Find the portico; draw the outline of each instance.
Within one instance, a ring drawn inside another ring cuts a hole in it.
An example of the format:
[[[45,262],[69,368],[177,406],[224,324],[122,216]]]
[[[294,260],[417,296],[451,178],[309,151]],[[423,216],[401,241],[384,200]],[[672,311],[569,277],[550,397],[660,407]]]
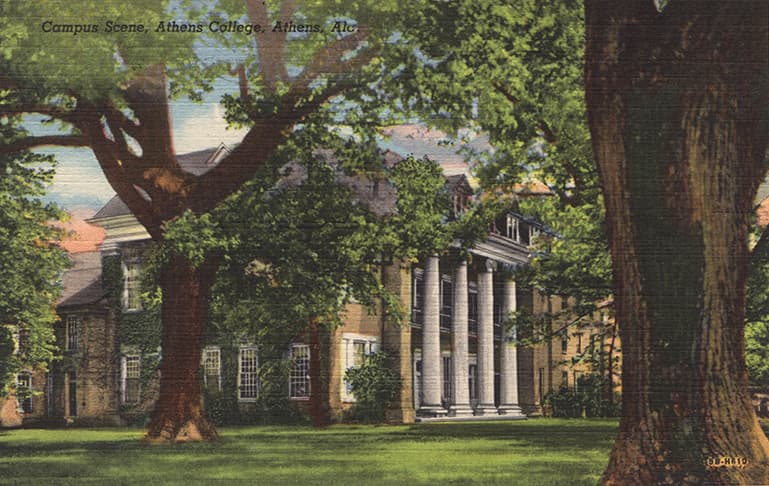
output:
[[[421,341],[418,331],[414,333],[414,401],[418,416],[425,418],[487,416],[523,417],[518,401],[517,350],[513,341],[515,336],[504,331],[503,321],[517,308],[516,287],[512,270],[523,263],[526,254],[520,245],[515,245],[513,254],[506,252],[505,258],[495,258],[482,248],[474,248],[468,255],[430,256],[423,261],[422,268],[414,269],[412,283],[412,322],[415,329],[421,328]],[[505,241],[501,242],[510,247],[513,243]]]

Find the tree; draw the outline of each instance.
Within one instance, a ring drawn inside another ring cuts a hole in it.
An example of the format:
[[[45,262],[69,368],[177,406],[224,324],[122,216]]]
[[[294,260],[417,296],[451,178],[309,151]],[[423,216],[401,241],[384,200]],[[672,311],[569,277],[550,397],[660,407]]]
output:
[[[613,287],[623,349],[623,412],[619,434],[602,481],[607,484],[699,483],[730,484],[761,484],[769,481],[769,444],[756,419],[748,393],[744,351],[745,293],[748,259],[747,229],[755,194],[766,169],[767,124],[769,12],[764,2],[666,2],[663,10],[651,2],[611,2],[586,0],[586,86],[588,117],[605,200],[611,253],[614,267]],[[722,458],[736,458],[743,467],[709,467],[724,464]]]
[[[90,147],[110,184],[155,241],[163,241],[168,222],[182,217],[195,218],[206,214],[255,175],[257,170],[310,114],[326,109],[330,100],[343,92],[350,104],[337,111],[339,123],[352,120],[358,135],[375,125],[382,111],[359,108],[377,101],[377,91],[369,85],[377,73],[377,59],[402,15],[396,1],[343,2],[245,1],[222,0],[211,4],[205,13],[195,8],[192,2],[74,2],[66,6],[54,1],[37,2],[34,6],[6,0],[2,2],[0,81],[2,100],[0,116],[13,117],[34,113],[61,123],[70,130],[63,134],[32,135],[3,145],[2,154],[47,145]],[[157,440],[196,440],[216,437],[216,431],[201,411],[199,367],[201,331],[218,262],[216,255],[196,253],[196,259],[187,254],[170,254],[160,275],[163,329],[160,395],[146,437]],[[217,77],[232,75],[238,82],[238,92],[223,99],[229,122],[249,128],[241,143],[213,169],[200,176],[184,171],[176,159],[170,120],[170,95],[199,99]],[[56,23],[39,24],[39,12],[56,12]],[[250,28],[221,31],[221,26],[233,19]],[[123,18],[135,24],[113,28]],[[228,59],[221,52],[235,53]],[[334,26],[348,26],[342,32]],[[55,38],[56,50],[49,48]]]
[[[63,219],[64,215],[55,205],[43,203],[40,199],[52,178],[53,158],[45,156],[39,156],[25,152],[17,155],[0,155],[0,243],[0,272],[3,276],[3,284],[0,288],[0,392],[5,391],[17,372],[24,367],[31,368],[47,364],[54,356],[53,324],[57,319],[55,304],[61,290],[58,280],[68,263],[65,252],[55,244],[63,235],[61,231],[51,226],[52,221]],[[12,143],[25,135],[11,123],[0,122],[0,143]]]
[[[583,19],[578,1],[546,5],[524,0],[503,6],[490,2],[441,2],[432,7],[433,15],[413,19],[425,28],[415,41],[432,63],[414,64],[436,113],[434,120],[448,126],[462,126],[468,120],[487,131],[497,150],[481,173],[492,185],[517,178],[531,170],[556,193],[565,205],[602,204],[606,207],[606,232],[612,257],[612,287],[623,348],[623,420],[604,482],[618,484],[767,482],[767,442],[754,416],[747,391],[744,349],[745,283],[748,262],[747,225],[757,187],[766,169],[766,7],[763,3],[660,1],[617,2],[585,1],[586,114],[581,81],[574,74],[580,71]],[[748,462],[746,468],[719,467],[725,460]],[[593,156],[585,129],[588,114]],[[471,12],[476,22],[451,21],[466,19]]]
[[[483,204],[450,221],[450,197],[440,165],[430,160],[410,157],[396,161],[387,155],[393,165],[376,174],[348,176],[341,169],[342,161],[333,156],[350,150],[359,156],[366,152],[365,147],[329,132],[325,123],[313,123],[280,149],[265,170],[274,174],[256,178],[211,214],[225,237],[235,243],[226,250],[227,262],[222,266],[214,292],[214,320],[219,330],[249,333],[262,343],[281,351],[298,335],[303,334],[310,346],[310,412],[314,425],[324,425],[326,421],[322,405],[321,356],[321,334],[343,324],[340,316],[351,302],[361,303],[371,312],[384,313],[394,323],[401,323],[403,310],[394,295],[387,291],[381,273],[382,267],[443,250],[461,233],[468,246],[480,235],[474,228],[488,228],[488,220],[481,221],[488,204]],[[375,146],[372,157],[386,157]],[[324,149],[318,150],[313,145],[322,139]],[[321,134],[307,134],[314,129],[321,130]]]

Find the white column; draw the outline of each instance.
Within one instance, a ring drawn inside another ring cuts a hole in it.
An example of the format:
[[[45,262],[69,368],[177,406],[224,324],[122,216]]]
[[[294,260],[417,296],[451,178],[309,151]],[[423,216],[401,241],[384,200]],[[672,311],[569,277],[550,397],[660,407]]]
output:
[[[424,274],[424,299],[422,341],[422,402],[417,412],[420,416],[434,416],[445,415],[446,411],[441,405],[441,387],[442,383],[441,368],[440,335],[440,281],[439,260],[438,256],[432,256],[427,259]]]
[[[467,262],[462,258],[458,264],[454,277],[454,301],[452,317],[452,328],[451,353],[453,395],[449,412],[449,416],[471,416],[473,412],[470,406],[469,397],[469,387],[468,338],[468,309],[469,305],[467,271]]]
[[[493,312],[493,271],[495,267],[495,262],[487,260],[485,266],[478,276],[478,330],[477,345],[479,402],[475,410],[475,415],[482,415],[497,414],[497,410],[494,404],[494,335]]]
[[[499,413],[503,415],[518,416],[523,416],[518,401],[517,360],[516,346],[513,341],[515,340],[515,329],[512,329],[510,334],[502,336],[500,347],[500,364],[501,372]],[[507,319],[511,313],[515,312],[517,307],[516,296],[516,282],[510,278],[504,281],[502,311],[504,318]]]

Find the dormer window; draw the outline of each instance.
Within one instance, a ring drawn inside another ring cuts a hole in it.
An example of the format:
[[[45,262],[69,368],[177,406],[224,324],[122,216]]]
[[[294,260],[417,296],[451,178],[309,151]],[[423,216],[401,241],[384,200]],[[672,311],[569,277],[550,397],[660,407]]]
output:
[[[511,239],[515,241],[519,241],[519,222],[517,218],[510,214],[506,214],[506,224],[504,236]]]
[[[503,216],[495,220],[492,232],[523,245],[530,245],[530,233],[532,229],[531,225],[514,213],[508,213]]]
[[[453,212],[455,217],[461,216],[467,209],[469,205],[470,201],[470,196],[462,191],[458,190],[454,193],[453,202]]]

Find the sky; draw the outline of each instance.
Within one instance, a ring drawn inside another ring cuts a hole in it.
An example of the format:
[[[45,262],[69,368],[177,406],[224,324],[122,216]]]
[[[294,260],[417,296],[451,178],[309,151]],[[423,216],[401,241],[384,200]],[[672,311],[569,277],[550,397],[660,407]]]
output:
[[[81,215],[95,212],[114,195],[90,149],[84,148],[49,148],[38,152],[54,154],[58,162],[55,178],[47,197],[67,210]],[[223,83],[213,92],[208,94],[202,103],[195,103],[185,100],[175,101],[172,105],[172,120],[175,149],[180,154],[217,146],[221,143],[229,145],[239,142],[246,133],[246,129],[228,129],[224,116],[224,110],[218,102],[222,92],[233,88]],[[456,153],[458,147],[445,145],[446,135],[441,132],[412,124],[387,128],[383,130],[382,148],[391,150],[403,156],[412,155],[418,157],[427,156],[443,165],[446,175],[466,172],[468,167],[463,156]],[[39,134],[56,132],[53,128],[40,125],[39,120],[33,119],[26,122],[30,129]],[[481,136],[480,143],[485,146],[486,142]]]

